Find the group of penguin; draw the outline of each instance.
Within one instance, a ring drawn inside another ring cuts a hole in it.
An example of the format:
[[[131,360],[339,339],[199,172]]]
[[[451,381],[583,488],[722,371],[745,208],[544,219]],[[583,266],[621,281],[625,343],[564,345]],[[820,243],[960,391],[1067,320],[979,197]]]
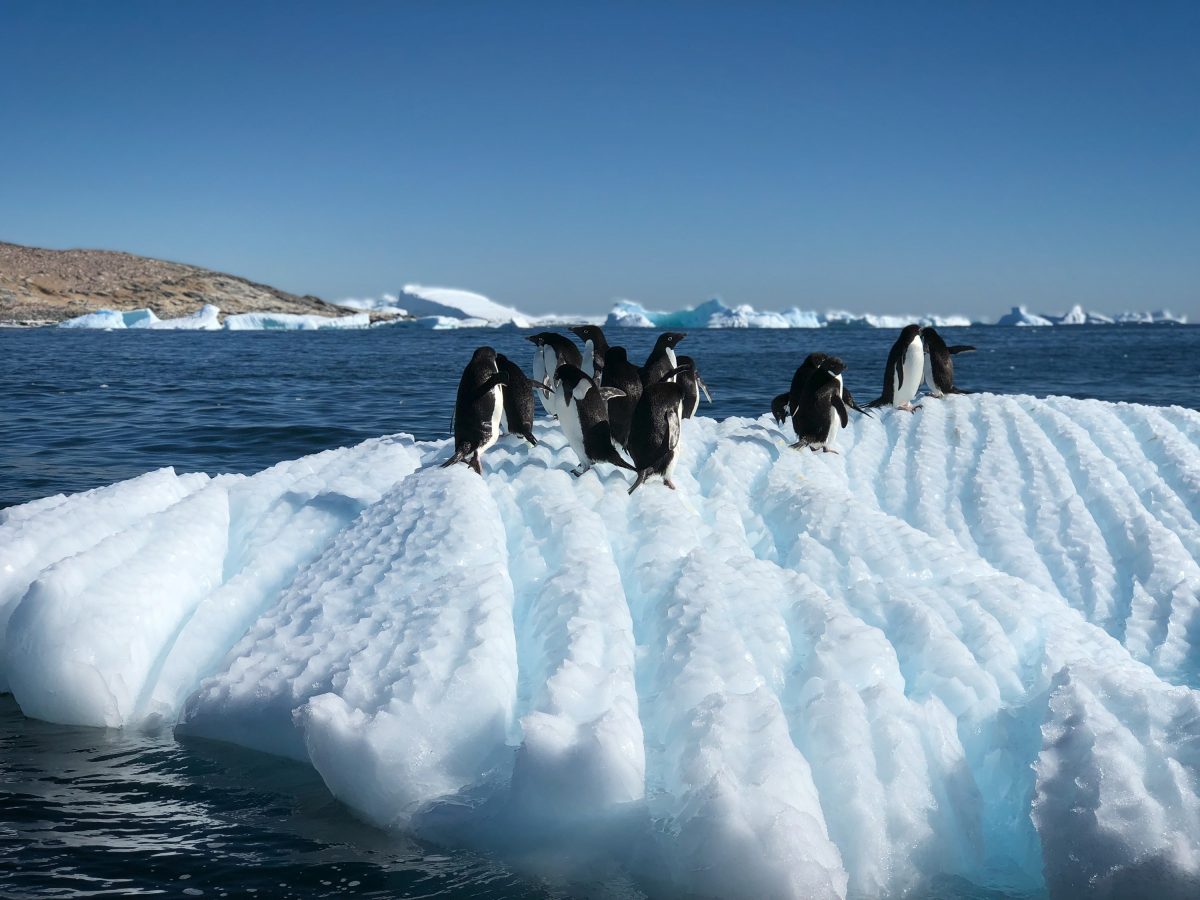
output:
[[[680,441],[681,421],[696,414],[701,393],[711,402],[711,397],[692,357],[676,355],[675,348],[687,335],[676,332],[662,333],[642,367],[631,363],[624,347],[610,346],[600,326],[586,325],[569,329],[583,342],[583,350],[563,335],[545,331],[526,338],[535,345],[532,379],[509,358],[487,346],[476,349],[460,380],[454,413],[454,455],[441,466],[464,462],[482,475],[481,456],[506,432],[522,436],[533,446],[538,443],[532,431],[535,393],[548,414],[557,419],[580,462],[571,474],[580,476],[601,461],[636,473],[630,494],[652,476],[658,476],[673,490],[672,475]],[[832,452],[838,431],[848,425],[848,408],[869,416],[843,384],[844,361],[823,353],[811,353],[794,374],[789,390],[772,400],[772,414],[780,425],[790,417],[798,440],[791,447]],[[890,406],[911,412],[921,408],[912,402],[923,379],[934,398],[962,392],[954,383],[952,356],[976,349],[968,345],[948,346],[933,327],[906,326],[892,347],[885,367],[883,391],[867,408]]]
[[[790,416],[798,441],[790,446],[797,449],[807,446],[813,451],[838,452],[833,449],[839,429],[848,426],[848,408],[869,416],[869,412],[858,405],[841,379],[846,367],[842,359],[817,352],[809,355],[795,372],[789,389],[772,400],[772,414],[778,424],[783,424]],[[976,349],[969,345],[948,346],[934,327],[911,324],[904,328],[890,350],[885,367],[883,389],[880,397],[867,404],[868,408],[890,406],[914,413],[920,406],[912,403],[923,380],[931,396],[941,399],[947,395],[968,393],[955,386],[952,356]]]
[[[673,331],[660,335],[644,365],[631,364],[624,347],[609,346],[600,326],[586,325],[569,329],[583,341],[583,350],[563,335],[545,331],[526,338],[535,345],[532,380],[515,362],[488,346],[476,349],[460,380],[454,415],[455,453],[442,467],[464,461],[482,475],[481,455],[498,440],[502,429],[538,444],[532,432],[535,393],[549,415],[556,417],[580,463],[571,473],[578,477],[601,461],[637,473],[629,494],[653,475],[661,476],[666,486],[675,489],[671,479],[680,438],[681,420],[695,415],[701,392],[711,402],[709,393],[691,357],[675,355],[675,347],[687,335]]]

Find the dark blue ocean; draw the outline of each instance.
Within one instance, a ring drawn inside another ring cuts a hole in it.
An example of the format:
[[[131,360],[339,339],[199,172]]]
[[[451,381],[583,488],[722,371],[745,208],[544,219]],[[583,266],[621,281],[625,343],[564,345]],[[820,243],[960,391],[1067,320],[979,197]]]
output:
[[[254,472],[273,463],[387,433],[408,432],[421,439],[448,437],[456,382],[474,346],[490,344],[528,367],[533,352],[522,331],[435,332],[398,327],[348,332],[95,332],[54,330],[0,330],[0,506],[96,487],[167,465],[179,471]],[[535,897],[562,893],[483,857],[429,846],[360,825],[333,799],[310,768],[235,748],[134,733],[53,726],[25,719],[10,697],[0,697],[0,897],[225,896]],[[1065,396],[1200,407],[1200,327],[1083,326],[1071,328],[945,328],[947,343],[975,344],[979,352],[955,358],[958,384],[973,391]],[[863,403],[879,394],[884,360],[896,332],[863,328],[692,332],[679,349],[695,358],[714,398],[701,415],[762,415],[808,351],[820,350],[841,356],[848,365],[845,382]],[[628,330],[608,335],[640,360],[655,339],[650,331]],[[948,883],[939,897],[992,896]],[[619,886],[608,886],[604,896],[635,896]]]

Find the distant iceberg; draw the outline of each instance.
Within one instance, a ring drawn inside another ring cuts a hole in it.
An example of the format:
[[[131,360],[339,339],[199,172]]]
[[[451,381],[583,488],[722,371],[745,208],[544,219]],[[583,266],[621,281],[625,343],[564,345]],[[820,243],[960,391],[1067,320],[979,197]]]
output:
[[[147,308],[129,311],[100,310],[63,321],[57,327],[89,329],[120,329],[136,327],[147,327],[152,323],[160,321],[153,311]]]
[[[361,313],[338,317],[273,313],[247,313],[226,316],[223,326],[219,318],[220,310],[216,305],[207,304],[194,313],[179,318],[161,319],[150,309],[127,311],[101,310],[61,322],[58,327],[94,329],[207,330],[314,330],[333,328],[365,328],[370,326],[369,314]]]
[[[730,307],[717,297],[698,306],[671,312],[651,311],[635,301],[621,300],[615,304],[605,323],[607,327],[679,328],[692,329],[719,328],[820,328],[830,326],[861,326],[887,328],[901,328],[912,322],[940,327],[970,326],[971,322],[966,316],[922,316],[858,314],[837,310],[823,312],[807,311],[794,307],[782,312],[760,311],[747,304]]]
[[[1189,321],[1186,315],[1175,315],[1169,310],[1157,310],[1148,312],[1124,312],[1114,317],[1115,322],[1119,324],[1185,324]]]
[[[483,295],[465,290],[407,284],[397,298],[397,304],[405,309],[409,315],[419,318],[437,318],[447,320],[473,320],[494,325],[506,324],[521,328],[530,327],[532,318],[517,310],[495,302]]]
[[[998,319],[995,324],[1001,326],[1051,326],[1055,324],[1048,318],[1029,312],[1024,305],[1012,307],[1011,311]]]
[[[346,316],[336,317],[274,313],[247,313],[226,316],[224,328],[232,331],[253,330],[301,330],[352,329],[368,328],[370,324],[369,314],[364,312]]]
[[[568,474],[575,461],[558,427],[539,420],[536,449],[506,437],[485,456],[483,479],[462,466],[441,470],[449,444],[391,436],[281,464],[252,476],[154,473],[92,491],[0,510],[0,678],[27,715],[61,723],[113,727],[159,725],[308,762],[340,800],[369,823],[554,866],[623,874],[653,895],[801,898],[925,896],[942,878],[1034,896],[1157,896],[1197,896],[1200,844],[1200,416],[1196,411],[1066,399],[973,395],[875,419],[853,418],[836,456],[793,451],[770,419],[685,420],[674,492],[654,483],[627,497],[627,472]]]

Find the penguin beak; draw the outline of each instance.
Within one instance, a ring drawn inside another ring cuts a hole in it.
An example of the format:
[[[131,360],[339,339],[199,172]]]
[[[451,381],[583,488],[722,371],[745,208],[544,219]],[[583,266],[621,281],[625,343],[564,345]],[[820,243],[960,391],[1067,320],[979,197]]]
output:
[[[582,340],[585,340],[585,337],[583,333],[583,326],[574,326],[567,329],[574,334]]]
[[[539,344],[540,342],[537,336],[526,336],[525,339],[535,344]]]

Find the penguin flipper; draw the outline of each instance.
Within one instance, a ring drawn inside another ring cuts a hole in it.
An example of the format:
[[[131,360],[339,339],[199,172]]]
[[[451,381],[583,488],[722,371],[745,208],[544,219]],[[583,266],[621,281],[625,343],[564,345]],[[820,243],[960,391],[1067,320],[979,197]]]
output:
[[[628,396],[625,391],[614,387],[606,387],[600,387],[600,391],[605,400],[624,397]]]
[[[701,377],[697,373],[696,378],[698,386],[703,393],[706,399],[710,404],[713,402],[708,387]]]
[[[955,345],[947,348],[948,353],[952,355],[963,353],[976,351],[976,347],[969,345]]]
[[[838,414],[843,428],[847,427],[848,423],[848,414],[846,406],[841,397],[835,394],[832,398],[832,404]]]
[[[496,387],[507,384],[507,375],[503,372],[498,372],[493,374],[482,384],[477,388],[472,400],[473,403],[481,398]]]

